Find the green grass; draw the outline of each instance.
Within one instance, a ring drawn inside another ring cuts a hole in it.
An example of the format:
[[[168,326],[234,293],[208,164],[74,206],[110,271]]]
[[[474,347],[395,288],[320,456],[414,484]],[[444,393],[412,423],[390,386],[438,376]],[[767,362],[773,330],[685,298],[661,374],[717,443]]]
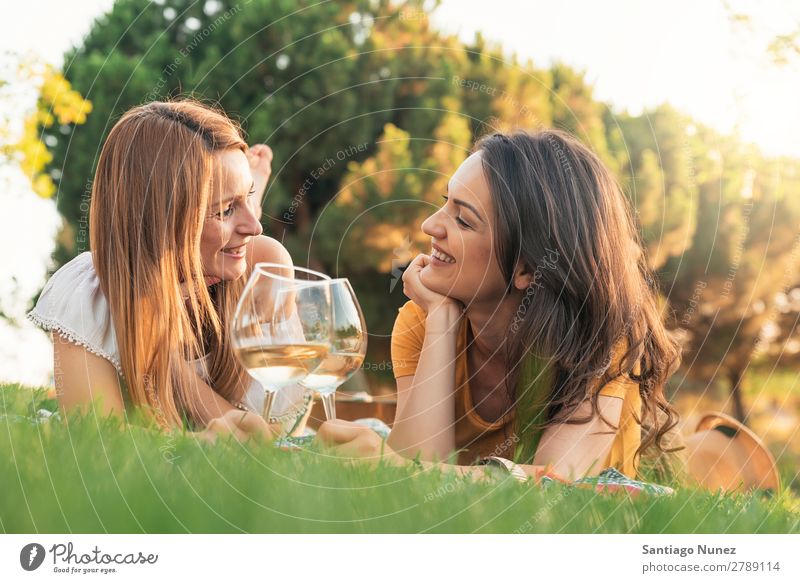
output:
[[[44,392],[12,386],[0,387],[0,532],[29,533],[337,532],[369,533],[386,532],[675,533],[800,533],[800,503],[786,490],[770,500],[755,496],[720,496],[700,491],[680,490],[672,497],[630,499],[627,495],[597,496],[591,492],[555,486],[544,489],[507,480],[497,482],[468,480],[439,472],[418,472],[412,467],[388,467],[366,464],[350,465],[317,451],[284,452],[262,443],[239,444],[235,441],[201,444],[187,436],[162,434],[139,427],[86,417],[34,423],[32,413],[41,408],[55,409],[55,403],[46,399]]]

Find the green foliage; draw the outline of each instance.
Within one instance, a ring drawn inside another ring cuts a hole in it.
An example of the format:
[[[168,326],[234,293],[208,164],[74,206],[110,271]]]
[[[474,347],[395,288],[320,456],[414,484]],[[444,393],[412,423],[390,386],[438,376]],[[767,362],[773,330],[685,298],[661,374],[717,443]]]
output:
[[[766,160],[753,148],[745,148],[735,140],[716,135],[706,129],[700,129],[690,145],[697,192],[696,230],[685,252],[670,259],[665,266],[666,280],[662,285],[670,287],[669,299],[676,312],[677,325],[685,331],[686,347],[684,357],[691,365],[694,376],[712,380],[717,374],[727,379],[733,394],[734,413],[741,419],[746,419],[747,411],[739,389],[747,368],[760,357],[758,343],[762,328],[775,318],[774,306],[777,296],[797,285],[796,270],[799,258],[796,229],[800,217],[795,202],[783,195],[783,190],[797,186],[791,175],[797,171],[797,161],[778,173],[774,169],[774,162]]]
[[[622,182],[636,212],[646,248],[649,265],[654,268],[659,268],[671,257],[679,257],[691,246],[696,227],[697,199],[692,163],[701,156],[694,151],[689,132],[690,121],[666,105],[641,116],[618,115],[611,120],[619,134],[612,139],[619,143],[615,147],[624,147],[625,156],[620,158]]]

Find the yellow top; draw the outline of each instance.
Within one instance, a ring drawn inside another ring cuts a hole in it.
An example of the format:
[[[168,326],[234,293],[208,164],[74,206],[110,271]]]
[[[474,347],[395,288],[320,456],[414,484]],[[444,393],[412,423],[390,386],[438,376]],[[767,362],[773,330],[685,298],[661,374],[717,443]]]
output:
[[[461,464],[470,464],[479,458],[491,455],[512,458],[518,440],[513,433],[513,412],[496,422],[489,422],[481,418],[474,408],[468,383],[467,358],[467,343],[468,321],[463,317],[457,337],[455,372],[456,395],[455,402],[455,438]],[[617,397],[624,400],[619,429],[606,460],[600,469],[614,467],[629,477],[635,478],[638,465],[638,458],[634,459],[634,455],[641,442],[641,428],[637,420],[641,415],[642,404],[637,383],[622,375],[599,389],[601,395]],[[410,300],[400,310],[393,329],[391,347],[393,371],[396,378],[415,374],[424,340],[426,316],[425,312]],[[615,354],[621,357],[623,353],[615,349]]]

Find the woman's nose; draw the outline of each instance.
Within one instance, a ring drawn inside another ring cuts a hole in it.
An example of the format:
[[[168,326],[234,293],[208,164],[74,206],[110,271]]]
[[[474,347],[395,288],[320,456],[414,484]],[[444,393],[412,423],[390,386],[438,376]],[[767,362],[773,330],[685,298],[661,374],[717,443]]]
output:
[[[240,233],[255,236],[261,235],[263,231],[263,228],[259,220],[261,211],[260,205],[257,209],[255,203],[248,203],[249,204],[244,205],[245,209],[242,221],[239,226]]]
[[[446,230],[441,219],[441,210],[439,210],[424,221],[422,225],[422,231],[426,234],[437,239],[444,239],[446,236]]]

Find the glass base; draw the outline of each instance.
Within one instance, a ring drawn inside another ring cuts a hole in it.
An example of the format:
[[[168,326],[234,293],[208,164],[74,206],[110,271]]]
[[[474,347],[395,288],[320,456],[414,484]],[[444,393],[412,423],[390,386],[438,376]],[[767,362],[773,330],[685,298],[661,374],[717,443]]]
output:
[[[334,390],[333,392],[324,393],[320,394],[324,409],[327,420],[336,420],[335,397],[336,394]]]
[[[262,413],[262,417],[269,423],[275,392],[265,391],[265,398],[264,405]]]

